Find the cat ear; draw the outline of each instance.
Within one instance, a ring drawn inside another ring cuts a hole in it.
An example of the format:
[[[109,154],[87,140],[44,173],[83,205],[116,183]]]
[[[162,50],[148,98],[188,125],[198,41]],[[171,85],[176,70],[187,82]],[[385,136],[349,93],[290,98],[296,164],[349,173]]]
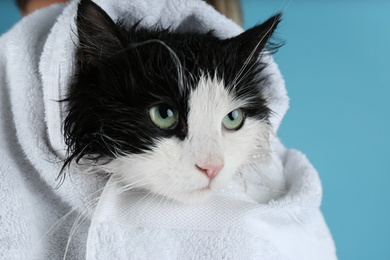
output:
[[[79,41],[79,47],[82,65],[85,63],[89,65],[102,58],[107,57],[122,49],[124,45],[122,44],[121,35],[117,26],[104,10],[90,0],[81,0],[78,6],[76,23],[77,21],[77,29]]]
[[[239,35],[233,38],[229,39],[235,48],[237,48],[237,54],[238,54],[245,59],[249,57],[253,53],[253,57],[257,57],[260,53],[266,46],[269,40],[272,36],[277,26],[281,20],[281,14],[279,13],[270,18],[263,23],[252,28],[247,30]]]

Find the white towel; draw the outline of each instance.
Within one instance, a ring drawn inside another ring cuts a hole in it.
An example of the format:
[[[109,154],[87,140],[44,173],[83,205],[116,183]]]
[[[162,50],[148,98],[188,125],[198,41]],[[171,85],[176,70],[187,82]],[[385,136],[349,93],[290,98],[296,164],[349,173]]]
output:
[[[111,255],[121,259],[210,259],[336,259],[333,242],[319,209],[321,197],[321,188],[317,173],[305,157],[300,152],[292,150],[285,153],[283,163],[288,175],[289,190],[287,195],[277,200],[273,200],[266,204],[260,204],[248,196],[244,196],[238,192],[227,191],[216,195],[210,200],[197,205],[186,205],[158,200],[144,200],[146,192],[140,191],[129,192],[117,195],[118,185],[113,179],[108,182],[93,218],[89,233],[87,251],[88,259],[108,259]]]
[[[165,200],[143,201],[144,190],[137,190],[118,194],[120,184],[112,178],[107,182],[106,176],[71,173],[59,189],[55,179],[60,170],[65,149],[61,127],[64,116],[63,104],[56,101],[63,98],[75,69],[74,53],[77,39],[74,21],[78,2],[73,1],[66,5],[60,4],[36,12],[24,18],[0,39],[0,259],[61,259],[66,252],[67,259],[278,259],[336,259],[335,246],[319,209],[322,193],[319,179],[315,170],[300,152],[286,150],[277,140],[273,140],[274,159],[279,162],[287,177],[287,195],[264,204],[258,203],[243,189],[227,190],[214,195],[209,201],[193,205],[185,205]],[[141,25],[148,26],[158,24],[179,31],[196,31],[205,32],[213,29],[220,38],[230,37],[242,32],[241,28],[200,0],[119,0],[113,1],[95,0],[115,20],[121,17],[128,26],[142,19]],[[266,72],[273,75],[269,90],[271,94],[271,109],[276,113],[270,120],[276,131],[288,107],[288,99],[283,80],[275,63],[271,60]]]

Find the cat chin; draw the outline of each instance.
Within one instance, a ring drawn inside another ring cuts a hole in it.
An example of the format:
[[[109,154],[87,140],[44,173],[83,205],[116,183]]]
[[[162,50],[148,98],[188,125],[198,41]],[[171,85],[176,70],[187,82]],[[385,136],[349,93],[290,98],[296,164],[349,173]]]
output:
[[[227,177],[228,176],[217,176],[217,178],[212,181],[206,186],[188,191],[184,190],[179,191],[175,192],[169,192],[169,194],[164,194],[156,190],[150,189],[150,191],[163,196],[169,199],[185,204],[195,204],[204,202],[211,198],[215,193],[225,189],[228,184],[232,181],[231,176]]]

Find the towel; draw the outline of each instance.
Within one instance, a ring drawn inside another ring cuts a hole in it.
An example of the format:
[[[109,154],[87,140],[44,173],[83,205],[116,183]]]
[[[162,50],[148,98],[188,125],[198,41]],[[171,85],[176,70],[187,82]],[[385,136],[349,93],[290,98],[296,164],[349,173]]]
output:
[[[161,198],[145,201],[146,190],[121,191],[122,185],[114,175],[98,174],[88,175],[72,170],[60,186],[56,179],[62,165],[66,150],[62,130],[62,123],[66,114],[63,103],[57,102],[65,96],[70,81],[75,72],[75,45],[77,41],[75,22],[77,0],[66,4],[57,4],[38,11],[24,18],[9,31],[0,37],[0,196],[1,200],[0,217],[0,259],[218,259],[336,259],[335,246],[320,209],[322,191],[318,174],[304,155],[298,151],[286,149],[276,137],[272,138],[273,159],[286,177],[286,189],[282,196],[271,195],[264,201],[260,201],[242,185],[233,183],[204,202],[188,205]],[[200,0],[117,0],[113,1],[95,0],[114,20],[122,19],[127,27],[142,19],[140,26],[158,25],[177,31],[207,32],[213,30],[218,37],[225,38],[235,36],[243,31],[240,27]],[[274,113],[270,120],[275,134],[288,107],[288,99],[283,79],[272,57],[267,57],[269,65],[263,73],[271,74],[268,89],[270,96],[270,108]],[[248,169],[247,178],[259,176],[253,169]]]

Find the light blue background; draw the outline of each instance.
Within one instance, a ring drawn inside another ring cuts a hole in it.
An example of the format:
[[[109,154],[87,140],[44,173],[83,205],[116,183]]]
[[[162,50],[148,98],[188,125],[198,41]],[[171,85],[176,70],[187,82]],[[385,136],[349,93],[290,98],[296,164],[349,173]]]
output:
[[[306,153],[319,172],[323,183],[324,195],[322,210],[334,237],[340,259],[363,260],[363,259],[390,260],[390,173],[389,169],[390,129],[390,1],[386,0],[367,1],[351,0],[343,1],[295,0],[291,2],[277,0],[242,0],[246,29],[264,20],[276,12],[285,9],[284,18],[276,34],[287,43],[275,56],[285,78],[291,101],[291,107],[281,127],[279,134],[287,146],[299,149]],[[12,0],[0,1],[0,34],[9,29],[20,17]]]
[[[295,0],[286,8],[288,2],[271,0],[266,1],[244,0],[245,27],[252,26],[279,10],[286,9],[283,21],[278,31],[278,36],[286,41],[286,45],[276,54],[276,59],[284,76],[291,100],[290,109],[282,125],[279,134],[286,145],[304,151],[319,172],[323,183],[324,194],[322,210],[334,237],[340,259],[361,259],[390,260],[390,173],[389,169],[390,127],[390,1],[351,1],[331,0],[325,1],[311,0],[303,1]]]

